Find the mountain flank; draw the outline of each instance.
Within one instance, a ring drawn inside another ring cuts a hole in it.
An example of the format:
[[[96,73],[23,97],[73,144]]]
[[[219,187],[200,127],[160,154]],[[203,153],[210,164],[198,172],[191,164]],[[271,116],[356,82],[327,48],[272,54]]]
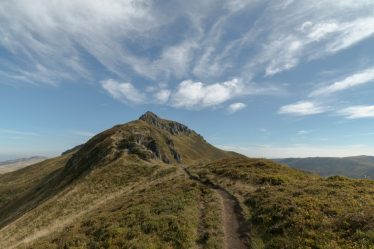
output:
[[[304,248],[351,249],[374,248],[374,181],[354,179],[338,176],[323,178],[317,175],[290,168],[269,160],[248,158],[239,154],[218,149],[206,142],[203,137],[183,124],[161,118],[148,111],[138,119],[125,124],[117,125],[95,136],[86,143],[67,151],[61,156],[43,161],[16,171],[0,175],[0,248],[31,248],[35,249],[54,248],[189,248],[266,248]]]

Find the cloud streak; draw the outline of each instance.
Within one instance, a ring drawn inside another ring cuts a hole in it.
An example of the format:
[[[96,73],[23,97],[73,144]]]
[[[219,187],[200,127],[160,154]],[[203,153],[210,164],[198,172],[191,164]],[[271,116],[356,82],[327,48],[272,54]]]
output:
[[[322,87],[315,90],[309,95],[312,96],[328,95],[337,92],[345,90],[361,85],[369,83],[374,81],[374,68],[371,68],[354,74],[347,77],[342,80],[334,82],[333,84]]]
[[[343,116],[347,118],[348,119],[355,119],[370,118],[374,118],[374,105],[365,106],[361,105],[357,106],[353,106],[345,108],[339,111],[338,110],[338,114]]]
[[[13,135],[20,136],[39,136],[39,134],[34,132],[24,131],[15,130],[11,129],[0,129],[0,133]]]
[[[279,109],[278,113],[281,114],[286,114],[298,116],[302,116],[313,115],[323,113],[327,111],[327,108],[316,103],[308,101],[301,101],[296,103],[283,106]]]

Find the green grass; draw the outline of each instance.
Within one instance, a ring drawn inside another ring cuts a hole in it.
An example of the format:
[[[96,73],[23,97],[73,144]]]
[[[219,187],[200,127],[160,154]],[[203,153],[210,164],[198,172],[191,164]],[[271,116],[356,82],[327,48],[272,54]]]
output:
[[[11,245],[17,248],[185,248],[216,248],[221,248],[222,241],[221,211],[219,207],[219,200],[213,191],[187,178],[179,166],[168,165],[143,161],[134,156],[127,156],[101,167],[95,168],[88,174],[68,186],[55,195],[40,204],[0,231],[0,248],[6,248]]]
[[[247,219],[252,228],[248,233],[256,243],[258,248],[349,248],[374,248],[374,182],[367,180],[354,180],[342,177],[332,177],[325,179],[312,174],[308,174],[279,165],[267,160],[255,159],[238,159],[234,160],[223,160],[205,165],[192,167],[192,171],[203,179],[214,182],[223,186],[237,196],[246,212]]]
[[[211,189],[201,186],[200,209],[200,222],[198,230],[199,234],[198,241],[197,241],[201,248],[208,249],[218,249],[223,248],[223,242],[224,234],[223,229],[222,216],[223,212],[220,199],[217,193]]]
[[[160,182],[149,188],[143,187],[129,194],[120,195],[91,213],[86,215],[78,222],[66,228],[61,232],[40,240],[32,245],[32,248],[137,248],[149,249],[154,248],[194,248],[196,237],[196,228],[199,221],[197,199],[199,190],[193,183],[189,182],[179,176],[166,182]]]
[[[17,171],[4,174],[0,174],[0,209],[13,200],[17,199],[19,197],[31,188],[32,188],[41,182],[47,177],[55,173],[64,166],[66,162],[70,156],[66,155],[55,159],[46,160],[31,166],[26,167]]]

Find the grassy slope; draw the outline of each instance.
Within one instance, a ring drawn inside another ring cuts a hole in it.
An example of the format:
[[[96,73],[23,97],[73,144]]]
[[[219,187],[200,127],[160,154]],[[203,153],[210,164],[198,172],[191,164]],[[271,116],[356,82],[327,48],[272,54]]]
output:
[[[103,167],[98,167],[54,196],[46,200],[33,209],[0,230],[0,248],[84,248],[89,247],[100,248],[195,248],[200,243],[203,248],[220,248],[222,236],[220,210],[216,208],[211,213],[203,212],[203,207],[210,209],[219,206],[219,201],[214,192],[186,178],[181,169],[177,166],[142,161],[133,156],[128,156],[119,159]]]
[[[222,248],[222,219],[219,200],[214,191],[186,178],[179,166],[168,165],[154,161],[147,162],[139,159],[135,156],[125,156],[108,164],[97,167],[67,186],[55,195],[45,200],[10,224],[0,228],[0,248],[194,248]],[[206,179],[226,188],[237,197],[241,204],[251,228],[248,232],[254,248],[374,248],[374,182],[366,180],[352,180],[340,177],[332,177],[325,179],[313,174],[307,174],[266,160],[237,158],[223,160],[189,167],[191,171],[202,179]],[[60,171],[69,156],[65,155],[3,176],[0,192],[1,196],[9,196],[7,189],[16,186],[13,198],[3,202],[4,206],[23,198],[22,196],[50,175]]]
[[[203,138],[194,132],[169,133],[167,129],[160,129],[140,119],[123,125],[118,125],[96,136],[78,150],[14,173],[1,176],[4,180],[0,186],[0,196],[2,200],[0,210],[0,248],[45,248],[83,248],[87,246],[102,248],[193,248],[198,246],[202,248],[222,248],[222,231],[220,201],[215,192],[188,179],[179,166],[167,165],[161,162],[164,156],[175,164],[172,148],[177,151],[183,164],[202,160],[206,161],[233,155],[218,149],[205,142]],[[146,141],[155,141],[162,157],[153,157]],[[125,143],[135,142],[138,149],[130,151]],[[163,124],[170,121],[157,120]],[[170,139],[173,144],[170,148]],[[140,160],[139,157],[149,160]],[[137,155],[129,155],[130,152]]]
[[[306,174],[290,168],[280,166],[270,161],[258,159],[231,159],[219,161],[205,165],[195,166],[189,169],[201,178],[214,182],[228,189],[237,197],[246,213],[247,221],[253,227],[248,233],[252,238],[253,248],[370,248],[374,248],[374,182],[367,180],[353,180],[341,177],[331,177],[326,179],[310,174]]]
[[[55,159],[46,160],[40,163],[9,173],[0,175],[0,213],[2,208],[8,203],[17,198],[28,190],[32,188],[38,184],[51,174],[52,174],[62,168],[65,164],[70,155],[67,155],[63,157],[59,157]]]

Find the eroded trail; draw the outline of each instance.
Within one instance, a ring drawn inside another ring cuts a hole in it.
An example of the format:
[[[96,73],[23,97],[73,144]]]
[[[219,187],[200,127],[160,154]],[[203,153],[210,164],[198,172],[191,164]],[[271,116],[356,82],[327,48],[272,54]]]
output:
[[[249,248],[245,244],[243,239],[241,238],[240,231],[240,219],[238,213],[236,200],[225,191],[221,189],[214,189],[218,193],[222,200],[223,210],[223,220],[225,239],[225,248],[230,249],[242,249]]]
[[[242,221],[242,217],[239,205],[236,199],[232,196],[225,190],[211,184],[203,182],[199,179],[191,175],[189,171],[183,166],[183,169],[188,177],[212,189],[217,192],[221,199],[222,206],[222,210],[223,214],[222,213],[223,221],[222,221],[224,228],[224,249],[244,249],[249,248],[241,231]]]

